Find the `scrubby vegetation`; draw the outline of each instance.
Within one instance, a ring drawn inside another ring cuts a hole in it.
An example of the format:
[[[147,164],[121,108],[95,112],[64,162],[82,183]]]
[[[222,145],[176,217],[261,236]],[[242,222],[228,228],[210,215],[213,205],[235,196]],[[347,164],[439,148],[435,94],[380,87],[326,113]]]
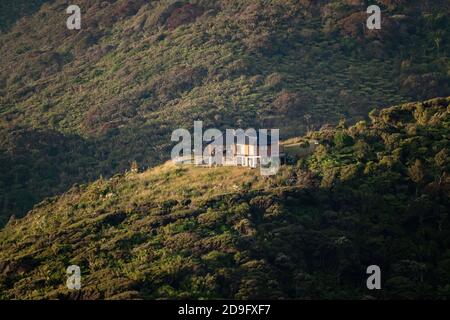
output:
[[[261,177],[258,171],[245,168],[198,168],[168,164],[140,173],[132,172],[97,181],[89,185],[77,185],[60,197],[50,198],[39,204],[23,219],[11,221],[0,233],[0,298],[79,298],[83,299],[156,298],[275,298],[355,298],[450,299],[450,222],[449,211],[450,179],[449,175],[450,97],[418,103],[412,103],[372,112],[369,121],[362,121],[348,128],[344,122],[333,128],[326,126],[302,139],[291,139],[290,145],[319,141],[314,153],[282,168],[278,175],[268,178]],[[73,263],[82,267],[82,291],[70,293],[65,286],[65,268]],[[365,289],[366,267],[373,264],[379,265],[383,273],[383,290],[375,292]]]
[[[311,1],[216,0],[180,1],[148,1],[140,0],[76,1],[83,11],[81,31],[68,31],[65,26],[67,2],[62,0],[46,1],[1,0],[0,67],[0,225],[12,215],[20,216],[45,197],[63,192],[74,183],[86,183],[103,175],[107,177],[127,169],[134,160],[142,168],[162,163],[169,155],[170,132],[175,128],[192,126],[193,120],[204,120],[208,127],[279,127],[284,138],[301,135],[311,128],[319,128],[325,123],[337,124],[343,116],[352,122],[362,120],[372,108],[449,95],[449,1],[374,1],[383,7],[383,30],[374,32],[363,29],[367,1],[339,0]]]

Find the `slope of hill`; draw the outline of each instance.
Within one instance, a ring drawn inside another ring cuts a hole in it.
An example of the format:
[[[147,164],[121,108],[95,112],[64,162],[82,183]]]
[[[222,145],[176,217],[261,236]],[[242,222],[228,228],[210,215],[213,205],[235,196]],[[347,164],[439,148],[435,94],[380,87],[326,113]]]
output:
[[[31,14],[38,10],[42,4],[49,0],[5,0],[0,2],[0,32],[4,32],[8,30],[17,20],[23,17]]]
[[[450,179],[449,174],[450,98],[406,104],[371,113],[371,121],[348,127],[343,123],[334,128],[326,127],[308,136],[321,142],[312,155],[282,168],[278,175],[270,178],[260,177],[259,171],[242,168],[198,168],[168,164],[140,173],[129,173],[99,180],[89,185],[77,185],[60,197],[50,198],[39,204],[22,219],[11,221],[0,233],[0,298],[7,298],[241,298],[404,298],[450,298],[450,224],[449,209]],[[383,290],[371,293],[365,288],[366,267],[375,264],[383,271]],[[82,290],[75,293],[65,288],[65,269],[73,263],[82,269]]]
[[[319,127],[326,122],[337,123],[342,116],[353,121],[361,120],[372,108],[417,100],[449,95],[449,1],[376,1],[383,7],[383,30],[372,32],[364,29],[366,1],[343,0],[303,1],[222,0],[176,1],[113,0],[105,1],[77,0],[82,10],[82,31],[68,31],[65,26],[67,2],[63,0],[25,2],[34,5],[24,8],[24,1],[2,0],[2,17],[7,17],[0,39],[0,157],[0,217],[5,222],[12,213],[20,216],[44,197],[66,191],[73,183],[93,181],[101,175],[108,176],[126,170],[134,159],[142,167],[160,164],[169,157],[170,133],[174,128],[192,126],[193,120],[202,120],[210,127],[280,127],[284,138],[303,134],[308,127]]]

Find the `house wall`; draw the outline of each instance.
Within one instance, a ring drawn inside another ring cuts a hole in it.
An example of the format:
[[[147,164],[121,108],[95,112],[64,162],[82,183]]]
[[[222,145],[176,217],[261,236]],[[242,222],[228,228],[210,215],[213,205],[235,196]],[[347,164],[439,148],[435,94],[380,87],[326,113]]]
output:
[[[254,145],[250,145],[246,146],[248,147],[248,155],[251,156],[257,156],[258,154],[258,146]]]
[[[237,155],[248,156],[257,156],[258,154],[258,150],[257,152],[258,147],[253,145],[243,144],[237,144],[236,147],[236,153]]]
[[[247,166],[249,162],[249,158],[252,158],[253,166],[259,165],[259,161],[258,158],[262,155],[262,151],[261,147],[253,145],[243,144],[232,144],[231,148],[233,156],[231,158],[227,158],[226,150],[219,147],[217,151],[223,153],[221,161],[220,161],[222,165],[238,165],[238,157],[243,162],[242,165]],[[214,157],[214,149],[211,145],[207,147],[207,153],[210,157]],[[271,145],[264,147],[268,149],[267,150],[267,156],[270,157],[272,156],[272,146]],[[279,155],[283,158],[284,150],[282,145],[279,145]],[[213,161],[212,158],[204,161],[206,162]]]

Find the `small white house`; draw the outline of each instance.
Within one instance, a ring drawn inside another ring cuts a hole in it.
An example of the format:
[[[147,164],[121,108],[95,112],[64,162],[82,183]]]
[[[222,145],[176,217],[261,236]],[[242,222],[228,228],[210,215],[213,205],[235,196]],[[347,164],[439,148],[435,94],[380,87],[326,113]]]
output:
[[[208,155],[203,157],[203,164],[210,166],[218,165],[231,166],[242,166],[256,168],[269,162],[271,158],[275,156],[271,137],[269,134],[262,138],[262,133],[258,132],[254,135],[246,134],[238,137],[235,133],[233,137],[233,143],[228,144],[228,151],[226,144],[218,146],[211,142],[206,148],[206,153]],[[284,151],[282,146],[278,144],[279,151],[277,156],[280,160],[284,158]],[[262,146],[261,143],[262,139],[266,143]]]

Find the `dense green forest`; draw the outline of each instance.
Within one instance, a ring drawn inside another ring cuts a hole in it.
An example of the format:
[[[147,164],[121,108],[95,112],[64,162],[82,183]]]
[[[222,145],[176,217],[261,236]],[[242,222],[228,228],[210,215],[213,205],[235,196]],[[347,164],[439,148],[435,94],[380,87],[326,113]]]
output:
[[[51,2],[47,0],[4,0],[0,2],[0,32],[4,32],[8,30],[17,20],[33,13],[39,9],[41,5],[45,2]]]
[[[129,172],[89,184],[76,185],[59,197],[49,198],[35,207],[24,219],[10,221],[0,233],[0,298],[122,299],[139,298],[225,298],[365,299],[450,299],[450,226],[449,209],[450,179],[449,175],[450,97],[402,105],[372,112],[369,121],[361,121],[351,126],[342,121],[335,127],[326,126],[302,138],[303,144],[317,140],[319,145],[310,156],[290,160],[275,177],[262,177],[257,170],[239,167],[197,168],[169,163],[140,173]],[[367,265],[378,264],[383,272],[383,291],[368,291],[365,285]],[[77,264],[82,268],[83,284],[81,291],[68,291],[65,285],[67,265]]]
[[[203,120],[205,125],[220,128],[236,127],[281,128],[282,139],[298,136],[327,123],[336,124],[344,117],[352,124],[365,119],[372,109],[408,102],[450,95],[449,56],[449,2],[445,0],[423,1],[384,0],[376,1],[332,0],[313,1],[307,0],[246,0],[150,1],[140,0],[76,1],[82,10],[82,30],[69,30],[65,27],[67,0],[33,1],[1,0],[0,8],[0,225],[4,225],[12,215],[20,217],[45,197],[61,194],[75,183],[85,183],[126,171],[134,160],[142,168],[154,166],[168,159],[170,152],[170,134],[174,128],[192,126],[194,120]],[[379,32],[365,29],[366,9],[369,3],[380,4],[383,14],[383,27]]]

